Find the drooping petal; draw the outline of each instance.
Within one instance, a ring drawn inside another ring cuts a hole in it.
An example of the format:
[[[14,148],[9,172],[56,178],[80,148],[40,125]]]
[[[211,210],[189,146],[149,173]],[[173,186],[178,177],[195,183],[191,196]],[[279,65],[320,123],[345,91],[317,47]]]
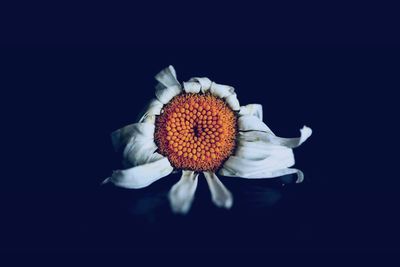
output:
[[[156,91],[155,93],[157,98],[161,103],[166,104],[174,97],[178,95],[182,92],[180,85],[173,85],[175,86],[165,87],[156,86]]]
[[[233,87],[231,86],[219,84],[212,82],[210,89],[211,94],[212,94],[217,97],[221,98],[225,98],[231,95],[235,92]]]
[[[263,114],[262,105],[260,104],[247,104],[249,105],[241,106],[240,109],[239,116],[249,115],[257,117],[258,119],[262,121],[263,119]]]
[[[228,209],[232,207],[233,203],[233,197],[231,193],[222,183],[218,178],[215,173],[211,172],[203,172],[204,175],[207,181],[209,188],[211,192],[212,200],[215,205],[219,207],[223,207]]]
[[[310,137],[312,133],[312,129],[306,126],[302,126],[304,128],[300,129],[301,134],[300,137],[296,138],[284,138],[278,137],[274,135],[268,134],[269,141],[270,143],[279,145],[291,148],[294,148],[299,146],[304,142]]]
[[[172,212],[185,214],[189,211],[193,201],[198,182],[198,173],[191,171],[185,171],[185,169],[182,173],[181,179],[173,186],[169,192],[168,196],[172,210]]]
[[[230,156],[218,173],[225,176],[231,176],[247,178],[268,178],[270,177],[269,173],[293,166],[295,162],[293,152],[291,149],[282,146],[270,145],[266,145],[263,149],[259,149],[252,147],[243,146],[239,155]],[[257,158],[258,155],[261,158]]]
[[[201,92],[204,93],[205,93],[210,90],[211,86],[211,80],[205,77],[194,77],[190,79],[189,82],[198,82],[200,84],[201,88]]]
[[[126,144],[125,148],[123,152],[123,157],[125,162],[127,166],[135,166],[140,165],[151,162],[154,158],[154,152],[158,149],[154,141],[154,132],[155,128],[154,124],[148,123],[137,123],[132,125],[132,133],[131,137]]]
[[[294,138],[285,138],[279,137],[275,135],[272,132],[262,131],[263,124],[258,124],[262,126],[254,126],[253,128],[257,128],[261,130],[256,130],[245,132],[239,132],[238,138],[239,142],[241,141],[254,142],[261,141],[261,142],[273,144],[283,146],[290,148],[294,148],[300,146],[304,142],[311,136],[312,132],[311,128],[304,126],[300,130],[301,134],[300,137]],[[239,127],[245,128],[243,127],[251,128],[251,122],[247,121],[243,122]]]
[[[252,179],[256,179],[273,178],[285,175],[297,173],[297,178],[296,183],[301,183],[304,179],[304,174],[300,170],[293,168],[286,168],[278,169],[272,168],[270,169],[266,168],[262,169],[257,172],[249,173],[247,175],[239,172],[235,169],[222,168],[219,172],[220,175],[226,176],[244,178]]]
[[[126,146],[135,130],[135,124],[130,124],[111,133],[111,138],[113,146],[116,151],[118,151],[121,149]]]
[[[249,142],[238,139],[237,146],[234,155],[235,156],[251,160],[262,160],[275,155],[276,154],[280,154],[285,153],[289,156],[293,154],[288,148],[268,143],[264,142]]]
[[[178,80],[177,79],[176,72],[173,66],[171,65],[169,66],[158,73],[155,77],[155,79],[165,87],[179,86],[180,88],[180,84]]]
[[[272,132],[268,126],[257,117],[256,116],[248,115],[243,115],[238,118],[238,127],[239,131],[260,131],[272,133]]]
[[[201,84],[197,82],[185,82],[183,83],[184,91],[187,93],[199,93],[201,89]]]
[[[160,115],[163,107],[163,103],[158,100],[159,99],[153,98],[155,99],[152,99],[146,108],[138,122],[142,122],[149,117],[151,118],[151,116]],[[151,119],[150,119],[151,121],[153,120]],[[149,122],[148,120],[147,122]]]
[[[134,136],[137,138],[149,138],[153,137],[154,133],[154,123],[153,125],[149,123],[135,123],[126,126],[115,131],[111,133],[111,138],[113,146],[116,151],[118,151],[126,146],[132,137]]]
[[[134,167],[124,170],[118,170],[113,173],[111,177],[107,178],[103,183],[111,182],[117,186],[125,188],[134,189],[142,188],[147,186],[161,178],[164,177],[172,172],[173,168],[167,158],[159,154],[158,155],[158,159],[150,163]]]

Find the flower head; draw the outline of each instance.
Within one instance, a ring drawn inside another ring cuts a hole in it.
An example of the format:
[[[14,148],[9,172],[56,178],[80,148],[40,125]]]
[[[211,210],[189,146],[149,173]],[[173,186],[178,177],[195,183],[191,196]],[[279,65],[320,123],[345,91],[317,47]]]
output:
[[[282,138],[275,136],[262,119],[262,106],[258,104],[240,105],[233,87],[215,83],[206,78],[193,78],[181,85],[178,80],[174,68],[170,66],[157,74],[156,98],[150,101],[146,111],[138,122],[124,127],[112,133],[112,141],[116,150],[123,150],[124,163],[128,168],[124,170],[118,170],[103,182],[111,182],[118,186],[129,188],[142,188],[169,174],[174,170],[182,170],[182,177],[171,189],[168,195],[173,212],[187,213],[194,199],[199,173],[203,173],[209,186],[213,202],[220,207],[230,208],[233,203],[233,196],[217,177],[215,173],[226,176],[246,178],[271,178],[296,173],[298,177],[297,182],[303,181],[303,173],[299,170],[290,167],[294,164],[293,148],[303,143],[312,133],[311,129],[305,126],[300,130],[301,136],[297,138]]]
[[[176,96],[165,106],[164,111],[156,120],[155,137],[156,143],[161,154],[167,157],[174,168],[198,171],[216,171],[221,165],[232,153],[235,146],[236,134],[236,114],[228,107],[224,101],[210,94],[194,94],[190,93]]]

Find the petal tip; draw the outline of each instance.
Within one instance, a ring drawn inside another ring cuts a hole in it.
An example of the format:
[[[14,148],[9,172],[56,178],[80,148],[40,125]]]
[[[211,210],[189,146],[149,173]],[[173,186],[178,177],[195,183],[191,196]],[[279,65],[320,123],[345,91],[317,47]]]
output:
[[[312,134],[312,129],[304,125],[302,129],[300,129],[301,135],[301,143],[302,143],[308,139]]]
[[[304,173],[302,171],[298,170],[297,171],[297,179],[295,183],[302,183],[304,180]]]

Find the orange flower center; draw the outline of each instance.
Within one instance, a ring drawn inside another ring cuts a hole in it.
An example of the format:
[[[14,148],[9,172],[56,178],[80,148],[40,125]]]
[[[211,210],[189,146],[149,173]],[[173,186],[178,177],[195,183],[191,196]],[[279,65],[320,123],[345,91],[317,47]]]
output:
[[[209,94],[182,94],[173,98],[163,109],[163,113],[157,117],[156,122],[155,140],[161,154],[168,157],[169,160],[174,167],[180,169],[186,169],[198,171],[216,171],[221,165],[232,153],[235,146],[236,128],[236,115],[226,104],[223,100]]]

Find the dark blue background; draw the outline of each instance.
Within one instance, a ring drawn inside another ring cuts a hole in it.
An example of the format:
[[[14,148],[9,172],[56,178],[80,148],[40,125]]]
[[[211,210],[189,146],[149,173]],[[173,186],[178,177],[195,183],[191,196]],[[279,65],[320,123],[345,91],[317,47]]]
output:
[[[2,210],[0,250],[17,251],[83,251],[103,249],[107,251],[130,249],[134,251],[255,251],[285,251],[388,250],[399,249],[398,189],[399,183],[396,168],[396,119],[399,64],[400,55],[398,48],[387,46],[353,46],[193,45],[89,46],[36,46],[3,47],[1,54],[1,88],[6,97],[2,97],[3,135],[5,158],[0,189]],[[179,80],[184,81],[193,76],[206,76],[217,82],[235,86],[241,104],[260,103],[264,109],[264,120],[278,136],[295,137],[304,123],[313,129],[313,136],[299,148],[295,149],[296,167],[305,172],[305,182],[297,185],[291,183],[292,176],[271,180],[250,180],[222,177],[222,182],[234,193],[235,205],[230,212],[213,207],[205,180],[200,179],[195,201],[190,213],[187,217],[171,215],[165,196],[171,186],[179,179],[179,175],[171,175],[143,190],[125,190],[99,184],[115,169],[120,168],[120,156],[113,151],[110,140],[110,132],[134,121],[148,100],[154,96],[155,73],[170,64],[175,65]]]

